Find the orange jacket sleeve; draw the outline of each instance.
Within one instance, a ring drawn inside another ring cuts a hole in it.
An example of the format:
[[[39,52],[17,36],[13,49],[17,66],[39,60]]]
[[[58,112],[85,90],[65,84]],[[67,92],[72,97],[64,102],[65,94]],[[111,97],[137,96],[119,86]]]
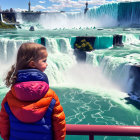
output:
[[[4,104],[7,100],[6,95],[2,102],[1,106],[0,117],[0,133],[1,137],[5,140],[8,140],[9,139],[10,131],[10,124],[9,117],[5,109]]]
[[[61,107],[59,99],[55,92],[54,91],[54,98],[56,101],[53,111],[53,113],[52,117],[53,121],[52,120],[53,124],[53,132],[54,140],[65,140],[66,131],[66,127],[65,116],[62,106]]]

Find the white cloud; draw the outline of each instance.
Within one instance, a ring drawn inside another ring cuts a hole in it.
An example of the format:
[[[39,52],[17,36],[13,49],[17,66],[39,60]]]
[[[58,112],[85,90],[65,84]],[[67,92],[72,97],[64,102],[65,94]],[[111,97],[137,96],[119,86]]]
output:
[[[111,1],[103,0],[95,0],[97,1],[93,0],[88,0],[90,1],[82,0],[75,1],[73,0],[48,0],[51,2],[56,4],[52,4],[52,6],[47,8],[50,9],[54,9],[61,10],[65,8],[74,8],[76,10],[77,9],[81,9],[79,8],[85,7],[85,4],[87,1],[90,6],[93,5],[91,6],[101,5],[109,3],[111,3]]]
[[[53,6],[46,8],[52,10],[54,9],[59,11],[65,8],[73,8],[78,9],[84,6],[84,3],[80,3],[76,1],[68,0],[49,0],[54,3],[56,3],[51,5]]]
[[[49,9],[43,12],[60,12],[60,10],[51,9],[47,8]]]
[[[89,5],[90,5],[94,6],[107,4],[115,2],[114,0],[110,1],[106,0],[95,0],[97,1],[93,0],[88,0],[90,1],[87,1]],[[79,0],[79,2],[85,4],[87,2],[85,1],[81,1]]]
[[[43,4],[47,2],[45,1],[39,1],[39,3]]]
[[[50,2],[55,3],[59,3],[67,1],[68,0],[49,0]]]
[[[40,5],[35,5],[37,6],[31,6],[31,10],[36,11],[36,10],[47,9],[45,7]]]
[[[47,8],[48,9],[52,11],[58,11],[64,8],[62,5],[58,5],[54,4],[52,6]]]
[[[118,2],[131,1],[129,2],[136,1],[140,1],[140,0],[80,0],[76,1],[72,0],[48,0],[53,3],[55,4],[53,4],[49,7],[47,9],[53,10],[57,10],[59,11],[64,9],[65,8],[72,8],[76,10],[76,9],[80,9],[84,7],[85,7],[85,3],[88,2],[89,6],[92,7],[98,6],[106,4],[115,3],[113,2]]]
[[[72,9],[69,11],[76,12],[81,12],[81,9]]]
[[[27,11],[27,9],[22,9],[18,8],[14,10],[17,12]]]

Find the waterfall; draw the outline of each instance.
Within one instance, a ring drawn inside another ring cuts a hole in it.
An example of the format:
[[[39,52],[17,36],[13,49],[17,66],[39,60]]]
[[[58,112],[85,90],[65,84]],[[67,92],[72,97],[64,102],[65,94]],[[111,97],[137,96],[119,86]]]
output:
[[[123,40],[125,44],[140,44],[140,42],[139,38],[136,38],[138,37],[132,34],[126,34],[128,35],[124,35],[124,40]]]
[[[2,38],[0,41],[0,64],[10,63],[15,61],[16,56],[18,48],[19,48],[22,43],[26,42],[28,41],[22,40],[15,40]]]
[[[68,38],[46,38],[46,46],[49,56],[47,62],[48,60],[48,66],[46,70],[46,72],[49,78],[50,84],[53,85],[57,86],[66,82],[65,76],[64,73],[65,72],[73,65],[76,64],[76,59],[73,53],[73,49],[71,47],[70,42]]]
[[[129,80],[129,76],[130,68],[131,66],[127,64],[123,63],[120,64],[120,60],[115,59],[106,57],[100,62],[100,66],[103,71],[108,78],[116,84],[120,86],[119,87],[123,90],[121,91],[130,92],[127,90],[131,90],[127,87]]]
[[[70,39],[68,38],[60,38],[62,39],[58,39],[59,49],[60,47],[60,52],[64,53],[68,53],[67,54],[71,52],[72,49],[70,48],[72,48],[70,43]]]
[[[23,24],[22,14],[21,13],[17,13],[16,16],[16,21],[20,23],[21,24]]]
[[[94,8],[90,9],[87,13],[87,17],[91,19],[92,20],[94,20],[96,24],[95,23],[95,27],[105,27],[116,26],[117,24],[118,8],[118,4],[116,3],[112,3],[114,4],[109,4],[103,5],[97,8]]]
[[[129,60],[122,57],[123,58],[116,58],[112,56],[106,56],[99,52],[99,53],[95,54],[97,53],[87,53],[87,57],[86,62],[93,65],[94,66],[98,66],[107,78],[108,79],[114,83],[114,84],[118,86],[119,89],[125,92],[130,93],[130,92],[132,88],[132,86],[133,80],[131,79],[130,72],[131,64],[130,66],[128,62]]]
[[[109,35],[111,36],[97,36],[95,40],[94,48],[97,49],[103,49],[108,48],[113,46],[113,36]]]
[[[58,12],[34,13],[17,13],[17,19],[21,24],[24,23],[32,22],[35,26],[37,26],[47,29],[70,29],[74,28],[99,27],[109,27],[126,26],[139,27],[140,21],[140,16],[139,18],[140,12],[140,2],[123,2],[119,3],[115,3],[102,5],[100,7],[96,8],[91,8],[87,11],[86,15],[82,12]]]
[[[74,55],[73,53],[73,49],[71,48],[70,41],[68,38],[60,38],[54,39],[56,38],[50,38],[46,37],[46,45],[49,56],[47,62],[48,60],[48,67],[45,71],[49,78],[50,84],[53,85],[64,83],[65,79],[65,75],[63,73],[73,65],[76,64],[76,60]],[[17,51],[21,44],[25,42],[31,42],[28,40],[19,40],[5,39],[1,39],[0,44],[0,64],[4,65],[3,66],[3,68],[1,68],[1,72],[5,72],[5,71],[9,70],[10,66],[15,63],[15,62]],[[39,41],[35,39],[34,42],[35,42]]]
[[[124,54],[124,52],[127,48],[131,50],[130,45],[135,37],[136,36],[126,35],[124,43],[129,44],[127,45],[119,51],[108,47],[111,47],[113,42],[113,36],[99,36],[96,38],[95,45],[96,49],[92,52],[86,52],[86,64],[82,63],[82,64],[76,60],[76,56],[74,54],[74,50],[72,45],[75,38],[73,37],[68,38],[62,37],[50,38],[52,37],[44,37],[44,42],[48,52],[48,56],[47,63],[48,61],[48,66],[45,72],[48,75],[51,86],[58,86],[66,84],[75,85],[79,84],[83,87],[86,83],[86,87],[94,85],[95,86],[99,86],[103,85],[107,87],[113,87],[115,84],[121,90],[129,93],[132,89],[132,87],[134,80],[135,79],[130,77],[130,71],[131,65],[134,65],[136,62],[135,56],[139,57],[137,53],[138,47],[136,47],[135,52],[132,56],[129,52]],[[6,66],[14,63],[16,56],[17,51],[21,44],[30,40],[20,40],[6,39],[2,38],[0,42],[0,65],[6,63]],[[36,39],[36,36],[32,41],[37,43],[41,43],[41,38]],[[103,48],[109,48],[102,50],[95,50],[100,47]],[[128,62],[133,62],[131,64]]]
[[[128,25],[126,26],[130,25],[135,26],[140,24],[140,15],[139,17],[140,13],[140,2],[126,2],[124,3],[119,3],[118,8],[118,21],[119,21],[121,25]]]
[[[88,18],[86,18],[86,17],[83,13],[79,13],[75,12],[76,13],[63,12],[65,13],[45,13],[41,14],[39,22],[45,29],[66,29],[79,28],[94,27],[94,21],[92,21]]]
[[[3,16],[1,12],[0,17],[0,21],[4,23],[6,22],[3,20]]]
[[[100,23],[102,27],[110,25],[114,26],[118,25],[121,26],[130,26],[139,27],[140,21],[140,16],[139,18],[140,12],[140,2],[123,2],[119,3],[107,4],[101,6],[97,8],[90,9],[87,13],[88,17],[92,19],[96,19]],[[104,19],[103,26],[102,23],[102,19]],[[108,22],[109,19],[110,24]]]
[[[0,62],[3,63],[1,62],[6,62],[7,58],[7,48],[6,43],[7,45],[7,40],[3,39],[1,39],[0,44]]]
[[[90,18],[94,18],[103,17],[106,15],[108,15],[108,16],[113,18],[116,19],[117,19],[118,13],[117,14],[118,10],[118,4],[117,3],[114,3],[110,4],[106,4],[101,6],[97,8],[90,9],[87,13]]]
[[[53,53],[53,54],[58,53],[58,46],[57,42],[55,38],[46,38],[46,44],[48,52]]]
[[[5,77],[11,66],[12,65],[15,63],[16,59],[17,51],[20,46],[24,41],[25,43],[25,40],[16,40],[5,38],[1,38],[0,41],[0,66],[1,64],[0,73],[0,83],[1,81],[0,85],[4,86],[3,80]]]

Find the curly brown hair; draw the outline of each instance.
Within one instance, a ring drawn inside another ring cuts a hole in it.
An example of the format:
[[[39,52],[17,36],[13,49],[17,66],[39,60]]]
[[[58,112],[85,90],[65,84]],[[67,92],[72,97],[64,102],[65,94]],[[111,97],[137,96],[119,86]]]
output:
[[[15,84],[17,78],[17,74],[18,70],[26,69],[30,68],[29,65],[30,62],[32,61],[36,61],[42,57],[41,54],[41,50],[46,50],[46,47],[40,44],[34,43],[28,42],[30,43],[23,43],[20,47],[17,54],[16,64],[15,64],[11,66],[11,70],[7,73],[7,75],[5,79],[5,84],[8,88],[9,87]]]

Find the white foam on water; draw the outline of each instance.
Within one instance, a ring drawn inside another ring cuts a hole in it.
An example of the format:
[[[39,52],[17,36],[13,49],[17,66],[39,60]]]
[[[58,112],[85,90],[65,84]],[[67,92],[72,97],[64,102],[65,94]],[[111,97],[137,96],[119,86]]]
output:
[[[86,95],[86,91],[90,91],[91,94],[96,94],[100,96],[102,96],[102,98],[110,97],[111,99],[112,100],[118,103],[127,109],[131,107],[127,105],[125,100],[124,98],[128,97],[128,94],[124,92],[121,91],[119,87],[118,87],[106,78],[103,74],[99,68],[91,66],[92,65],[86,64],[78,64],[80,63],[73,65],[70,69],[66,70],[63,74],[64,78],[64,81],[55,85],[52,86],[57,87],[63,87],[76,88],[81,89]],[[89,92],[88,93],[89,95]]]

